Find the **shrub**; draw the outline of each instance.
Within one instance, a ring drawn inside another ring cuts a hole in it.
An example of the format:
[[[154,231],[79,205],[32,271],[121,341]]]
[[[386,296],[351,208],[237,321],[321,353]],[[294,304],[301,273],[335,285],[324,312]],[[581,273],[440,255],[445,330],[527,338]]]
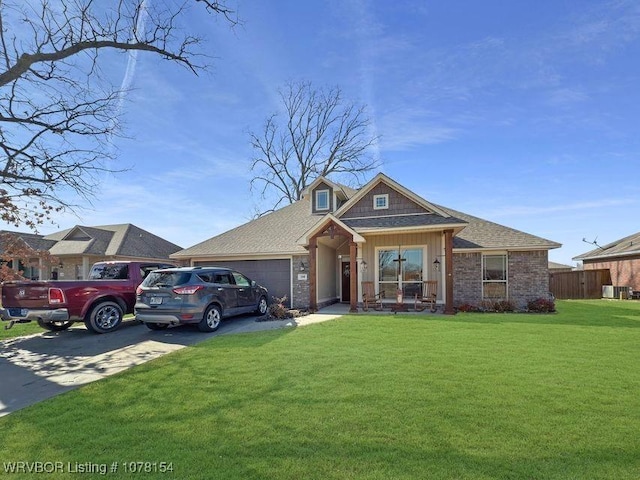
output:
[[[279,319],[283,319],[288,318],[291,316],[288,309],[285,304],[287,297],[286,296],[282,297],[273,297],[273,302],[269,305],[268,312],[269,316],[273,318]]]
[[[514,312],[515,310],[515,306],[511,301],[507,300],[499,300],[501,301],[496,301],[493,305],[493,310],[496,312],[502,313],[507,312]]]
[[[529,312],[540,313],[548,313],[555,312],[555,303],[552,299],[544,298],[539,298],[534,300],[529,301],[527,305],[527,309]]]
[[[481,311],[478,307],[468,303],[466,303],[457,307],[458,311],[460,312],[471,313],[475,313]]]

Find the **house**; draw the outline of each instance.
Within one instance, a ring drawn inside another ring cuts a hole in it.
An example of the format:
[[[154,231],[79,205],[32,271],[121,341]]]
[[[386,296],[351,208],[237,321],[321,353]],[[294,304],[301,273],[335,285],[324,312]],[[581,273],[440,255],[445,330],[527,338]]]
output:
[[[315,309],[338,301],[348,303],[354,312],[362,302],[362,281],[374,282],[376,292],[384,294],[385,302],[396,303],[400,291],[404,302],[411,302],[426,280],[437,280],[437,302],[449,314],[457,305],[507,299],[520,306],[533,299],[548,296],[548,249],[559,248],[560,244],[428,202],[384,174],[379,174],[358,191],[319,177],[305,191],[301,200],[186,249],[172,254],[170,258],[186,262],[193,266],[214,264],[237,269],[268,288],[272,296],[289,298],[292,307]]]
[[[584,270],[609,269],[611,279],[613,286],[620,287],[629,287],[635,292],[640,291],[640,232],[628,236],[592,250],[573,258],[573,260],[582,261]]]
[[[170,261],[169,256],[183,248],[131,224],[118,224],[102,226],[77,226],[45,236],[16,232],[5,232],[21,239],[35,252],[47,250],[58,262],[54,265],[44,265],[42,260],[34,259],[37,266],[19,266],[26,278],[39,279],[86,279],[92,264],[98,261],[115,260],[139,260]]]
[[[569,272],[573,271],[574,268],[570,265],[563,264],[555,262],[549,261],[548,267],[549,269],[549,273],[556,273]]]

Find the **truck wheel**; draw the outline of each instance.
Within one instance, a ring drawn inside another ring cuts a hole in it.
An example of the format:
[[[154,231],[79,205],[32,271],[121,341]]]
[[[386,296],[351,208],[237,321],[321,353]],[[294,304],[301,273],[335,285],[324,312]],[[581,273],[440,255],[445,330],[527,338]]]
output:
[[[71,326],[73,322],[69,321],[62,321],[46,322],[38,318],[37,322],[39,326],[50,331],[62,331],[67,329]]]
[[[113,331],[119,327],[123,318],[123,312],[121,308],[117,303],[109,301],[96,304],[85,318],[84,322],[88,330],[94,333],[105,333]]]
[[[202,319],[198,325],[199,330],[203,332],[212,332],[218,329],[221,321],[221,312],[218,306],[214,305],[210,305],[207,309]]]

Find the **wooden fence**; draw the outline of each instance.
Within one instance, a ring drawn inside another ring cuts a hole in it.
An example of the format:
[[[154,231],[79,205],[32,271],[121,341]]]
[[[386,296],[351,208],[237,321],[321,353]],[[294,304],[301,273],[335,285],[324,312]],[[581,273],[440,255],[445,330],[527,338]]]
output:
[[[558,299],[597,299],[602,298],[602,285],[611,285],[611,278],[609,269],[597,269],[595,270],[584,270],[565,272],[550,273],[549,280],[549,288],[551,293]]]

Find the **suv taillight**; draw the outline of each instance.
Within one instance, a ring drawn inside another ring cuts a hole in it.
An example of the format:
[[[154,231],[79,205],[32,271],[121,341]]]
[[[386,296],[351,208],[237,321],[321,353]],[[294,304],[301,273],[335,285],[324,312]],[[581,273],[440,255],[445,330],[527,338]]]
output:
[[[180,287],[173,289],[173,292],[180,295],[191,295],[195,293],[199,290],[203,288],[205,288],[201,285],[195,285],[191,286]]]
[[[52,304],[60,304],[65,303],[65,299],[64,294],[62,290],[58,288],[49,288],[48,296],[49,298],[49,303]]]
[[[142,294],[142,289],[139,285],[136,289],[136,295],[139,296]]]

